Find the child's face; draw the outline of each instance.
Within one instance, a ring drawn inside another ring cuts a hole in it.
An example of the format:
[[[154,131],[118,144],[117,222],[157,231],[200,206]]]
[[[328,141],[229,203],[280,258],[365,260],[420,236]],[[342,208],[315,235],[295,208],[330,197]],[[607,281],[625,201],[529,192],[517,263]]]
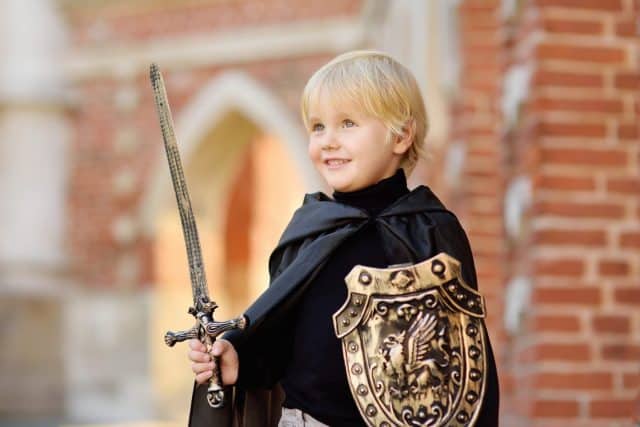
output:
[[[309,109],[309,138],[308,153],[316,169],[333,189],[342,192],[359,190],[376,183],[385,178],[392,176],[399,167],[403,154],[406,150],[387,140],[388,128],[381,120],[361,112],[351,103],[341,103],[337,105],[328,101],[328,97],[318,96]]]

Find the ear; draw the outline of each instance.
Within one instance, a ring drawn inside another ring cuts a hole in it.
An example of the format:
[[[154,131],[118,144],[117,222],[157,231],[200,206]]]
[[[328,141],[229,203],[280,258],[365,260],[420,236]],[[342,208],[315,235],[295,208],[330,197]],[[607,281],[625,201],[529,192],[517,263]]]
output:
[[[408,151],[412,144],[415,136],[416,126],[415,120],[411,117],[405,124],[402,128],[402,133],[398,135],[394,135],[393,140],[393,153],[403,155]]]

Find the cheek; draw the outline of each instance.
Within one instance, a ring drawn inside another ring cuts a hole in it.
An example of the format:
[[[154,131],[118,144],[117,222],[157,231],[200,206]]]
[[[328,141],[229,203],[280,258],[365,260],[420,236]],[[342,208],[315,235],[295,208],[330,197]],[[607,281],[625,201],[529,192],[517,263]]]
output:
[[[310,141],[307,147],[308,155],[311,161],[315,164],[318,160],[320,156],[319,144]]]

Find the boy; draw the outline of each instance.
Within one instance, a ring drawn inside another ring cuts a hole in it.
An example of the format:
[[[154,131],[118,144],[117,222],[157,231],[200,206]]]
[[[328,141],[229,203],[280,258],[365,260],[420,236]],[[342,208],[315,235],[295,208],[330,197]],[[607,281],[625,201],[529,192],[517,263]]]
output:
[[[339,56],[318,70],[309,80],[302,95],[302,116],[309,135],[308,153],[316,169],[333,190],[333,199],[322,193],[309,194],[291,220],[269,262],[271,281],[269,289],[244,313],[249,325],[245,331],[228,333],[213,346],[212,353],[219,357],[223,384],[235,385],[233,401],[225,411],[209,409],[204,402],[204,387],[195,386],[189,425],[320,426],[356,426],[373,425],[372,415],[385,409],[360,405],[357,394],[366,395],[368,390],[350,389],[352,370],[345,367],[346,349],[335,335],[332,317],[348,299],[345,278],[355,265],[385,268],[397,264],[418,263],[444,252],[460,261],[464,282],[477,289],[473,260],[466,236],[457,220],[425,185],[408,191],[404,172],[410,174],[422,152],[428,123],[424,104],[414,77],[405,67],[381,52],[355,51]],[[403,402],[411,393],[416,411],[402,416],[407,425],[445,425],[438,417],[448,404],[443,397],[462,382],[452,362],[447,316],[429,318],[421,314],[412,319],[423,326],[387,338],[377,349],[377,356],[396,387],[381,391],[381,400]],[[467,412],[458,413],[458,425],[497,426],[498,390],[495,364],[483,323],[479,325],[486,344],[479,351],[487,369],[479,370],[482,387],[479,393],[467,392]],[[207,382],[214,365],[202,342],[191,340],[189,354],[197,385]],[[411,335],[422,337],[422,369],[408,368],[399,340]],[[283,393],[260,396],[260,389],[272,389]],[[463,351],[461,366],[470,366]],[[428,338],[422,331],[430,329]]]

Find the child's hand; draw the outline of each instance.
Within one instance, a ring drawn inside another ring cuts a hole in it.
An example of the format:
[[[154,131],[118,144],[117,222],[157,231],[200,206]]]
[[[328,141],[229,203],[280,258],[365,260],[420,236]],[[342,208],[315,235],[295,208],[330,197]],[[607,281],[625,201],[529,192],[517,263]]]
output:
[[[222,381],[224,385],[231,385],[235,384],[238,374],[239,362],[238,355],[232,344],[228,341],[223,339],[217,339],[213,346],[212,352],[215,356],[219,356],[220,366]],[[192,361],[192,371],[196,374],[195,379],[198,384],[204,384],[213,374],[214,363],[211,357],[207,352],[206,347],[203,343],[196,339],[190,339],[189,344],[190,350],[187,357]]]

